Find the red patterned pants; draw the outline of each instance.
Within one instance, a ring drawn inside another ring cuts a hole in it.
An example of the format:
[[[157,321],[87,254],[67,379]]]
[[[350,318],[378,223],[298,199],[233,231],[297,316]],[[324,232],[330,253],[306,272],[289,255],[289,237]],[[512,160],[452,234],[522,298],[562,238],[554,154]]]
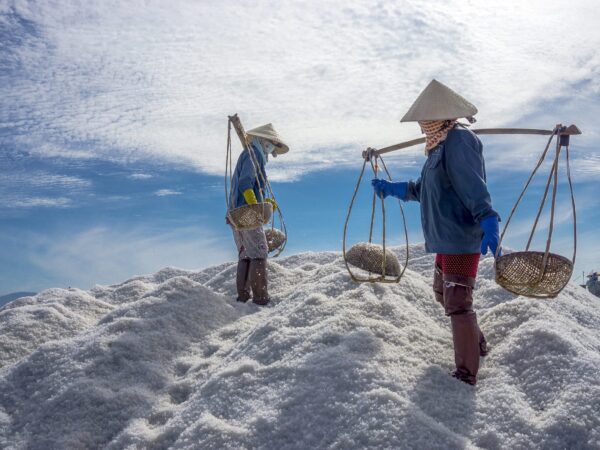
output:
[[[474,278],[476,278],[480,257],[480,253],[475,253],[473,254],[437,254],[435,262],[436,266],[440,267],[443,274],[459,275]]]

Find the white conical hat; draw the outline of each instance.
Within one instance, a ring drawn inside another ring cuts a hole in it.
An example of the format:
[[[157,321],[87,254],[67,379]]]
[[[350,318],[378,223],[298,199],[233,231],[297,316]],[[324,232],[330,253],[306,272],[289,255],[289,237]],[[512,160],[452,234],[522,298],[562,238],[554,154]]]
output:
[[[433,79],[425,89],[421,93],[401,120],[401,122],[406,122],[426,120],[442,120],[474,116],[478,111],[476,107],[464,98],[443,84]]]
[[[283,142],[271,123],[258,127],[253,129],[246,132],[247,135],[266,139],[270,141],[276,145],[275,152],[277,154],[283,154],[289,152],[289,146]]]

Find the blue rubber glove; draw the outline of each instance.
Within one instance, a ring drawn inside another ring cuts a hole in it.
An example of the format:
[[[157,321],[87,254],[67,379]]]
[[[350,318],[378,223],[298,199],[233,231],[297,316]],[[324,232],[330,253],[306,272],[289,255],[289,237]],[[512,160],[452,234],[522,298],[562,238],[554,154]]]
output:
[[[391,195],[392,196],[404,200],[406,196],[408,186],[408,182],[391,182],[381,179],[373,179],[372,184],[373,188],[378,196],[382,196],[385,198]]]
[[[484,234],[481,245],[481,254],[486,255],[489,248],[494,256],[498,247],[499,239],[499,221],[497,216],[493,215],[485,218],[480,221],[480,225],[482,229]],[[501,250],[498,255],[499,257],[501,254]]]

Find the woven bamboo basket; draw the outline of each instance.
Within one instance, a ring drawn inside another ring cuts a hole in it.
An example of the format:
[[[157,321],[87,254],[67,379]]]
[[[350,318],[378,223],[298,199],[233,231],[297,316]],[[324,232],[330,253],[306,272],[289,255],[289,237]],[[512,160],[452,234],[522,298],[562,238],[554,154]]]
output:
[[[346,253],[346,259],[348,263],[356,267],[372,273],[384,275],[382,271],[383,265],[383,259],[384,255],[382,245],[363,242],[353,245]],[[385,254],[385,276],[392,276],[396,277],[400,275],[401,271],[400,263],[397,258],[390,250],[386,249]]]
[[[253,204],[249,204],[233,209],[228,212],[228,216],[229,220],[236,230],[240,230],[251,229],[260,227],[270,222],[273,212],[273,206],[268,202],[262,202],[264,203]]]
[[[511,253],[496,258],[496,282],[501,286],[514,294],[538,298],[553,298],[557,296],[570,280],[573,272],[573,264],[568,258],[549,252],[545,268],[543,263],[545,252],[524,251]]]
[[[267,228],[265,231],[268,247],[268,251],[271,252],[281,247],[284,243],[286,239],[286,235],[278,229],[274,228]]]

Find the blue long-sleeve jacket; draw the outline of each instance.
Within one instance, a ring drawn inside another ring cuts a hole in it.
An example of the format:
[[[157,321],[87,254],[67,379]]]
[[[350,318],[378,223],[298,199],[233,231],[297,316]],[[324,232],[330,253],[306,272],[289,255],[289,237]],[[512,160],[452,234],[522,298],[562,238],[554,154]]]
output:
[[[230,206],[231,209],[243,206],[246,202],[242,193],[248,189],[253,189],[256,197],[259,202],[264,198],[264,194],[261,194],[261,190],[264,192],[265,187],[262,181],[267,179],[265,168],[266,159],[262,150],[252,143],[250,148],[255,156],[258,163],[256,174],[248,149],[243,150],[238,159],[232,178]]]
[[[476,135],[469,130],[457,125],[448,134],[445,141],[431,151],[422,169],[421,176],[417,181],[409,181],[405,200],[420,201],[422,227],[425,239],[426,250],[431,253],[456,254],[479,253],[483,234],[479,223],[482,219],[498,213],[492,208],[491,198],[486,185],[486,174],[481,142]]]

